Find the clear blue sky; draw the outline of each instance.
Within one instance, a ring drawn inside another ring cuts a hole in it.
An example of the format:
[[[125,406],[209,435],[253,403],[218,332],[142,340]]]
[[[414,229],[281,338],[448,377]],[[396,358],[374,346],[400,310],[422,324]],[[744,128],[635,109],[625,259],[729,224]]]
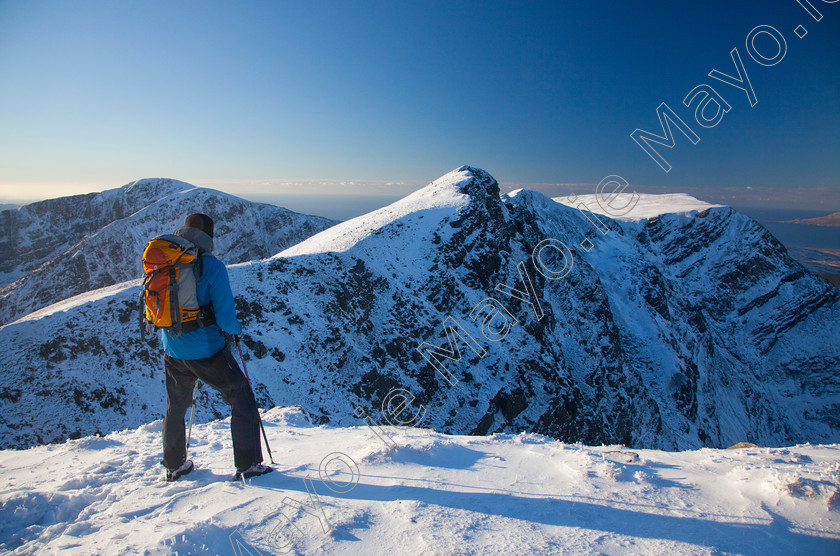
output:
[[[0,0],[0,200],[44,198],[116,187],[142,177],[171,177],[240,194],[283,192],[286,183],[299,183],[295,192],[364,192],[363,188],[340,182],[373,183],[377,192],[410,190],[464,163],[484,168],[506,185],[593,184],[608,174],[620,174],[640,191],[687,191],[710,200],[762,198],[832,211],[840,209],[840,2],[810,1],[825,16],[818,23],[796,1],[616,2],[567,1],[535,2],[315,2],[28,2]],[[664,101],[702,138],[695,146],[674,128],[676,148],[657,148],[673,168],[666,174],[629,136],[636,127],[662,134],[655,109]],[[732,107],[716,127],[702,128],[681,101],[696,85],[710,84]],[[729,52],[737,46],[759,102],[751,108],[746,93],[707,76],[712,69],[737,75]],[[745,39],[759,25],[773,26],[786,39],[787,55],[773,66],[760,65],[753,58],[779,52],[769,33],[758,33],[751,58]],[[793,32],[799,24],[809,32],[802,40]]]

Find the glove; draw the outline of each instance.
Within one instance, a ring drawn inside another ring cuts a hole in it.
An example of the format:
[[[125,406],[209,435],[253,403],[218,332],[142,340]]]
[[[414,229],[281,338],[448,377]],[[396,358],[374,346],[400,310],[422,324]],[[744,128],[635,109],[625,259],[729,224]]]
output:
[[[240,340],[240,335],[236,334],[230,334],[226,332],[222,332],[226,340],[226,343],[231,343],[238,344]]]

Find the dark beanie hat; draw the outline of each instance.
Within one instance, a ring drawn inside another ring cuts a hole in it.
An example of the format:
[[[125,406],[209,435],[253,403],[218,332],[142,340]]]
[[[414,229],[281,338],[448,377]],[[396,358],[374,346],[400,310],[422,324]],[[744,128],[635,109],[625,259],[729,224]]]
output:
[[[204,214],[196,213],[188,216],[185,221],[185,226],[199,229],[205,232],[208,236],[213,237],[213,230],[214,224],[212,219]]]

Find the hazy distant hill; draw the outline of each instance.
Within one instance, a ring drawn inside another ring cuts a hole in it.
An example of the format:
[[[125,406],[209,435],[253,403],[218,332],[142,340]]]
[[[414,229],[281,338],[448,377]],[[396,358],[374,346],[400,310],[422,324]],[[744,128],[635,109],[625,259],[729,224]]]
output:
[[[765,228],[729,207],[712,206],[686,196],[643,196],[643,213],[620,220],[600,217],[609,232],[604,236],[591,222],[593,215],[527,190],[501,196],[495,179],[481,170],[464,166],[392,205],[325,230],[273,257],[230,268],[251,376],[261,405],[302,405],[319,423],[362,425],[361,415],[384,423],[383,408],[399,406],[400,396],[416,396],[410,410],[399,416],[448,433],[536,432],[571,442],[682,449],[706,446],[725,447],[744,440],[767,446],[839,441],[840,427],[840,291],[798,264]],[[160,417],[165,407],[159,345],[140,342],[136,322],[137,286],[126,284],[65,301],[0,329],[0,438],[7,448],[134,426]],[[196,414],[200,421],[228,414],[220,397],[203,389]]]
[[[206,212],[216,220],[216,255],[225,263],[236,263],[270,256],[336,223],[323,217],[301,215],[276,206],[250,202],[215,190],[200,188],[172,179],[145,179],[105,192],[42,201],[0,213],[0,325],[35,310],[75,295],[142,276],[141,257],[145,244],[152,236],[171,232],[182,226],[185,216],[192,212]]]
[[[840,227],[840,212],[836,212],[825,216],[805,219],[798,219],[785,221],[785,223],[801,224],[821,226]]]

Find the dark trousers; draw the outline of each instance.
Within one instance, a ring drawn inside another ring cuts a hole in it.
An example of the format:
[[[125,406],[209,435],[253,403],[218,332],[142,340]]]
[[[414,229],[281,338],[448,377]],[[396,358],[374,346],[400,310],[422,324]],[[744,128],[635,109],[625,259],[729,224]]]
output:
[[[163,423],[163,437],[164,465],[171,470],[182,465],[186,457],[185,415],[192,402],[192,394],[197,379],[217,390],[231,407],[231,431],[236,469],[242,470],[263,461],[260,438],[260,419],[255,399],[247,380],[231,354],[228,346],[210,358],[194,360],[183,360],[164,355],[167,398],[167,411]]]

